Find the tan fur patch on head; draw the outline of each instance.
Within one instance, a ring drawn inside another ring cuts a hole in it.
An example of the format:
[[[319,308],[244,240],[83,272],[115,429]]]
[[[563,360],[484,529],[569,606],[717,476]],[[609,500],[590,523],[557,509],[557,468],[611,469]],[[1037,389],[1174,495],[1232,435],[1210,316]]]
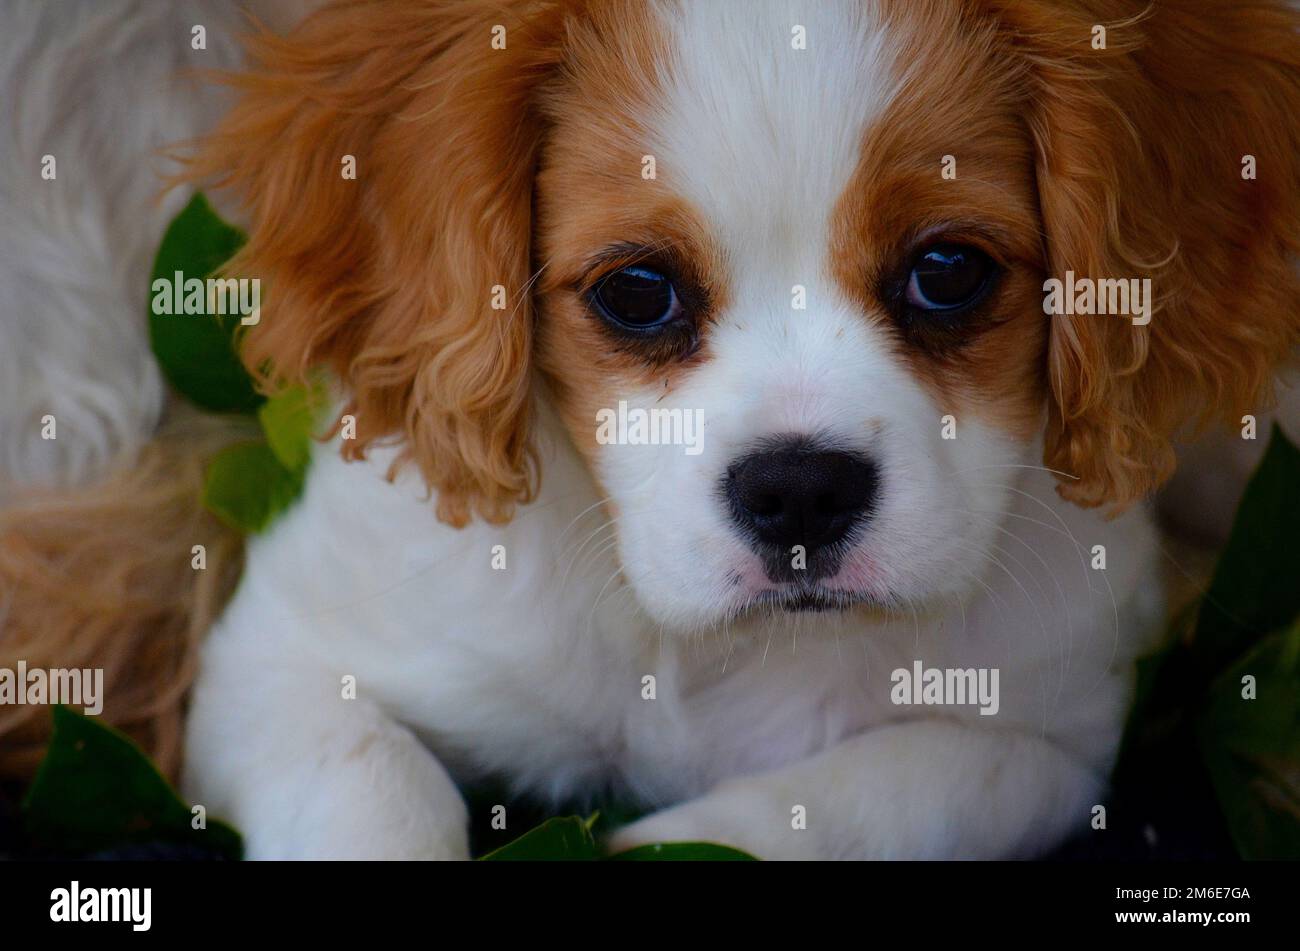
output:
[[[1043,254],[1033,182],[1033,143],[1023,120],[1022,97],[1014,64],[1004,56],[992,27],[964,19],[954,4],[887,3],[884,13],[894,50],[897,87],[888,107],[864,134],[860,163],[833,219],[832,268],[839,285],[880,325],[889,327],[899,351],[945,413],[973,415],[1019,437],[1029,438],[1041,424],[1045,393],[1045,362],[1048,322],[1042,311],[1041,274]],[[904,283],[912,260],[920,250],[939,241],[974,245],[998,263],[1001,276],[987,301],[928,346],[925,332],[908,337],[894,315],[898,302],[886,299]]]
[[[666,57],[661,29],[645,3],[614,3],[594,11],[592,18],[571,24],[564,55],[564,69],[546,91],[544,106],[549,126],[536,187],[539,322],[536,358],[552,397],[580,450],[589,453],[595,448],[595,413],[632,390],[654,387],[670,393],[677,378],[708,358],[708,317],[725,306],[728,294],[722,253],[701,216],[657,177],[648,177],[645,116],[652,114]],[[624,342],[593,313],[586,296],[601,277],[637,262],[671,269],[679,284],[695,293],[696,340],[659,360],[650,351]]]

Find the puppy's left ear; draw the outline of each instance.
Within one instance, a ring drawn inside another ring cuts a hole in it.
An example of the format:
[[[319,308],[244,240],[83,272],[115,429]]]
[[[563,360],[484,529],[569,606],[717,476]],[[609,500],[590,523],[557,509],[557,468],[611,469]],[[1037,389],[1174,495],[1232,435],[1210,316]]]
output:
[[[1154,5],[1115,0],[992,0],[1007,25],[1007,42],[1026,64],[1031,126],[1038,148],[1038,185],[1047,241],[1048,278],[1151,279],[1151,321],[1142,326],[1123,316],[1052,316],[1050,355],[1051,406],[1046,436],[1045,464],[1079,477],[1060,486],[1061,495],[1080,504],[1124,506],[1161,484],[1174,470],[1172,438],[1182,427],[1218,418],[1234,422],[1270,401],[1274,370],[1300,340],[1300,279],[1295,263],[1300,240],[1300,11],[1283,0],[1162,0]]]

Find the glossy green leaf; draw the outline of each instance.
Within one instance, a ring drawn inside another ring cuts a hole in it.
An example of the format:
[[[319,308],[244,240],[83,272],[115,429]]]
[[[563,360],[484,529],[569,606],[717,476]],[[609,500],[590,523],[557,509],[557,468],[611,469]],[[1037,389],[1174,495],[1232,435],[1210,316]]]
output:
[[[1224,827],[1241,857],[1300,857],[1300,645],[1295,628],[1300,612],[1300,511],[1295,491],[1300,487],[1300,451],[1275,429],[1265,456],[1246,489],[1208,591],[1193,617],[1176,619],[1165,649],[1140,663],[1137,696],[1114,777],[1117,790],[1143,776],[1150,761],[1181,763],[1178,783],[1190,790],[1208,781],[1223,815],[1205,815],[1205,822]],[[1257,699],[1243,698],[1242,676],[1255,677]]]
[[[512,842],[482,857],[480,861],[594,861],[600,858],[600,850],[591,831],[596,817],[585,820],[575,816],[559,818],[553,818],[524,834]]]
[[[203,504],[230,526],[246,533],[259,533],[300,495],[304,482],[303,472],[287,469],[268,443],[250,442],[227,447],[212,460],[206,473],[203,495]]]
[[[205,816],[206,828],[193,829],[194,815],[143,753],[126,736],[94,719],[58,705],[53,710],[54,728],[48,751],[22,806],[26,834],[39,848],[64,853],[89,853],[143,842],[166,842],[186,844],[233,859],[241,858],[241,838],[230,826]]]
[[[1193,653],[1198,669],[1215,673],[1234,661],[1262,637],[1289,625],[1300,612],[1300,451],[1275,427],[1265,456],[1248,485],[1236,515],[1233,528],[1200,611],[1193,641]]]
[[[311,449],[325,395],[323,386],[298,385],[287,388],[264,403],[258,410],[258,419],[272,451],[285,468],[293,472],[304,472],[310,459]]]
[[[206,279],[225,263],[245,242],[245,235],[220,219],[202,194],[198,192],[169,226],[156,256],[149,289],[149,330],[152,349],[170,385],[203,409],[225,412],[252,412],[262,403],[236,352],[235,335],[240,323],[240,315],[162,313],[168,307],[174,310],[174,291],[156,292],[154,282],[165,279],[172,288],[178,272],[185,279]],[[160,306],[158,293],[168,293],[168,303]],[[205,294],[204,309],[211,307]]]
[[[743,851],[726,846],[705,842],[675,842],[641,846],[610,856],[609,861],[654,861],[675,862],[686,861],[709,862],[734,862],[759,861],[755,857]]]
[[[1300,859],[1300,623],[1287,632],[1270,636],[1219,678],[1212,687],[1209,702],[1197,726],[1197,737],[1217,796],[1240,854],[1246,859]],[[1248,696],[1244,677],[1253,678],[1253,697]]]

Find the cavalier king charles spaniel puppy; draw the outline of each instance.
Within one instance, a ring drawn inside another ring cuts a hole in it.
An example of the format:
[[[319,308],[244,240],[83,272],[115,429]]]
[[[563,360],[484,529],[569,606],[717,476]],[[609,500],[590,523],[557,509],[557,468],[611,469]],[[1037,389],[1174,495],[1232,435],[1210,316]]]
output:
[[[770,859],[999,858],[1041,855],[1088,824],[1104,795],[1134,686],[1134,662],[1164,625],[1156,534],[1144,498],[1174,471],[1173,439],[1201,422],[1237,419],[1268,401],[1276,367],[1300,340],[1300,31],[1300,15],[1283,0],[421,0],[339,0],[310,15],[288,35],[255,35],[232,109],[195,152],[187,175],[236,199],[251,238],[225,273],[263,280],[264,313],[242,340],[242,358],[268,391],[325,372],[336,397],[301,500],[249,547],[243,580],[202,646],[185,734],[184,792],[242,830],[251,858],[467,858],[469,817],[460,789],[487,779],[555,803],[612,794],[647,811],[610,835],[609,847],[708,839]],[[1047,314],[1050,282],[1065,282],[1071,307]]]

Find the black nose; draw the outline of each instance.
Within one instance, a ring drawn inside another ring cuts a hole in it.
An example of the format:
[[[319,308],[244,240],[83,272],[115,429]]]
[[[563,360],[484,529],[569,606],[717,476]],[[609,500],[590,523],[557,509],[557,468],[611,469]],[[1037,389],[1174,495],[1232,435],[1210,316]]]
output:
[[[798,442],[753,453],[740,459],[729,469],[727,483],[733,516],[740,525],[764,541],[780,546],[784,551],[801,544],[809,552],[841,540],[852,526],[868,518],[875,500],[878,480],[876,466],[856,454],[838,451],[818,451]]]

